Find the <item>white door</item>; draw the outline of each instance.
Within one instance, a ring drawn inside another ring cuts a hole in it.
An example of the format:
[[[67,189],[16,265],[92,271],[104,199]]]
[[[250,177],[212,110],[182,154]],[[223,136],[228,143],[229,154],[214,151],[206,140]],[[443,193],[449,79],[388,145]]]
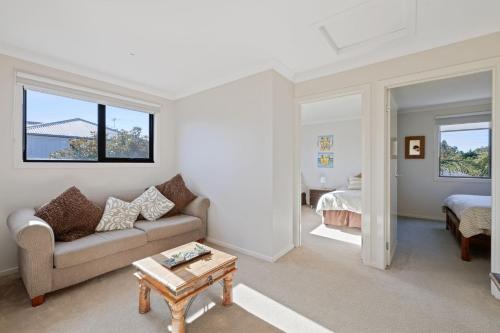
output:
[[[396,107],[392,101],[391,95],[391,91],[387,89],[386,102],[388,116],[389,140],[389,150],[388,148],[389,156],[389,177],[388,177],[390,184],[388,184],[388,200],[386,201],[389,205],[388,210],[390,213],[389,219],[386,230],[386,263],[388,267],[391,264],[397,244],[397,181],[399,176],[397,166],[398,141],[397,124],[397,111]]]

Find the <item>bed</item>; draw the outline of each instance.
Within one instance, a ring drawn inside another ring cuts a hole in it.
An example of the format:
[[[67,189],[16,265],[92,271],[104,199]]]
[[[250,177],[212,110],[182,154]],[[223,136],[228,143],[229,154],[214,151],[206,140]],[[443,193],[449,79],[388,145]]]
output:
[[[491,196],[469,195],[458,194],[449,196],[444,200],[443,211],[446,215],[446,229],[450,230],[459,239],[461,246],[461,257],[463,261],[471,261],[470,252],[470,245],[472,241],[485,243],[490,242],[491,226]]]
[[[324,194],[319,200],[315,211],[322,216],[323,223],[327,225],[340,226],[344,226],[356,228],[361,228],[361,211],[362,205],[361,194],[361,190],[350,190],[347,189],[343,190],[338,190]]]

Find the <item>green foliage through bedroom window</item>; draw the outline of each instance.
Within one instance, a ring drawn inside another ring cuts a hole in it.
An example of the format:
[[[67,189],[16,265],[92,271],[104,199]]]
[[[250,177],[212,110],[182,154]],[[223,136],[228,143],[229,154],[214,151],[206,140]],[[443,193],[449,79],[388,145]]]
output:
[[[475,178],[491,178],[490,168],[491,164],[490,160],[491,150],[490,139],[492,131],[488,128],[482,128],[480,129],[454,130],[452,131],[440,131],[439,177],[446,177]]]

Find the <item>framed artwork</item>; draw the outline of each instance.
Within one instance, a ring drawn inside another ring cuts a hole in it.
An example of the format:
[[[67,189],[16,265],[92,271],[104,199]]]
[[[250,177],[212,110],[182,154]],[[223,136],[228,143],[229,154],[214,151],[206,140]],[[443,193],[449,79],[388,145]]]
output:
[[[425,136],[409,136],[405,137],[405,159],[424,159],[425,157]]]
[[[320,135],[319,137],[318,135],[318,140],[317,144],[319,152],[325,153],[328,152],[333,153],[333,139],[334,139],[333,135]]]
[[[318,153],[317,162],[318,169],[319,168],[333,168],[333,153]]]

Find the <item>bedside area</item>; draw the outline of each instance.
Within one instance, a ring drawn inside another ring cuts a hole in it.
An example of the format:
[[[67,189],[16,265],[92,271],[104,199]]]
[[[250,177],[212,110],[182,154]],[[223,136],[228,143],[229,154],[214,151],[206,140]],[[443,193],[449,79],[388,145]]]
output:
[[[318,202],[322,195],[327,193],[332,192],[336,190],[335,188],[332,188],[328,189],[310,189],[309,192],[309,204],[311,208],[315,209],[315,206],[316,208]]]

